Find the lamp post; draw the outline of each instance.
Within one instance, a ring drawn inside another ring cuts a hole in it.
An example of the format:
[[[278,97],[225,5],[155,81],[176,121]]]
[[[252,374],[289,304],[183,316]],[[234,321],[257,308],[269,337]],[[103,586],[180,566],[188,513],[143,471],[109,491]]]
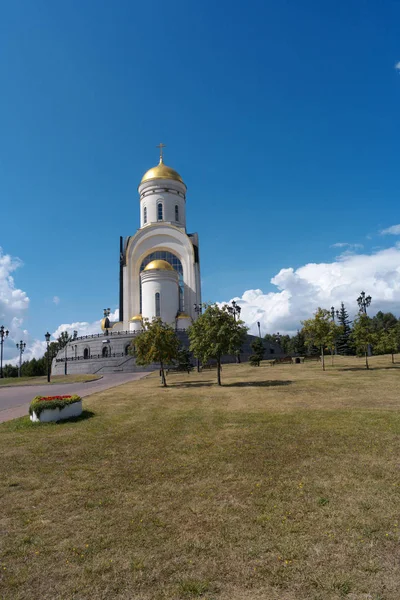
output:
[[[197,314],[197,319],[202,312],[202,305],[200,304],[196,304],[195,302],[194,307],[194,309]],[[197,360],[197,372],[200,372],[200,361],[198,357]]]
[[[240,318],[241,308],[234,300],[231,302],[231,306],[227,306],[227,311],[228,309],[229,314],[233,315],[235,321],[236,321],[236,317],[237,315],[239,320]],[[240,356],[240,352],[236,355],[236,359],[237,363],[241,362]]]
[[[261,332],[260,323],[261,322],[257,321],[257,324],[259,332],[259,337],[261,340]]]
[[[357,301],[359,308],[359,313],[367,315],[367,309],[370,305],[372,301],[372,299],[370,295],[366,296],[364,291],[362,291],[360,295],[357,300]],[[367,348],[368,356],[372,356],[371,345],[371,344],[368,344],[368,350]]]
[[[19,349],[20,356],[19,357],[19,364],[18,377],[21,377],[21,369],[22,359],[22,355],[24,352],[26,345],[26,343],[21,340],[20,342],[16,344],[17,349]]]
[[[51,334],[48,331],[45,335],[45,339],[47,344],[47,382],[50,383],[50,361],[49,346]]]
[[[111,312],[110,308],[103,309],[103,310],[105,322],[104,324],[105,328],[105,334],[107,337],[108,333],[109,321],[108,317],[109,317]]]
[[[0,328],[0,343],[1,347],[0,362],[0,378],[3,378],[3,350],[4,338],[8,338],[9,331],[5,329],[3,325]]]

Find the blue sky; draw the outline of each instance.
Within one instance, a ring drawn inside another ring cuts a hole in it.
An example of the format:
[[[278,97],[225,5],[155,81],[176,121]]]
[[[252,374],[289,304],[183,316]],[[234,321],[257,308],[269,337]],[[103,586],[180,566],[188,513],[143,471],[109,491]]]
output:
[[[399,223],[398,194],[400,71],[394,67],[400,59],[400,3],[389,0],[383,3],[351,1],[332,3],[309,1],[198,2],[153,0],[144,3],[89,1],[16,1],[3,4],[0,26],[0,192],[1,222],[0,245],[5,256],[18,257],[23,264],[13,271],[15,289],[26,292],[30,307],[16,312],[33,338],[41,339],[46,330],[53,331],[61,324],[100,319],[104,306],[118,306],[118,236],[134,234],[139,224],[137,186],[143,173],[157,162],[156,143],[166,143],[165,162],[179,171],[188,186],[187,206],[188,230],[200,232],[203,300],[228,300],[255,288],[274,295],[278,288],[270,281],[283,269],[297,270],[310,263],[336,264],[337,243],[359,244],[364,247],[341,248],[367,257],[396,246],[397,237],[380,235],[379,231]],[[0,306],[0,320],[12,317]]]

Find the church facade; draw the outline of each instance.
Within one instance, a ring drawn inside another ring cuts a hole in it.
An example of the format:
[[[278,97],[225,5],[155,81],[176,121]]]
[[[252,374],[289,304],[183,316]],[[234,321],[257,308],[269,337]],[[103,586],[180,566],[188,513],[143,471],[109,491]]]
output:
[[[174,327],[182,345],[189,346],[186,330],[198,316],[201,303],[200,259],[198,233],[187,233],[186,222],[186,185],[178,172],[164,164],[162,150],[164,145],[160,144],[160,163],[145,173],[138,187],[140,218],[140,226],[135,235],[120,239],[119,320],[115,322],[110,321],[108,308],[101,323],[101,332],[75,338],[52,359],[52,374],[125,372],[153,370],[157,367],[151,364],[148,368],[136,366],[134,357],[129,354],[129,347],[134,336],[142,330],[143,319],[158,317]],[[245,361],[252,352],[250,345],[254,337],[249,335],[240,353]],[[281,350],[278,345],[264,343],[268,354],[279,354]],[[232,362],[236,357],[224,357],[224,362]]]

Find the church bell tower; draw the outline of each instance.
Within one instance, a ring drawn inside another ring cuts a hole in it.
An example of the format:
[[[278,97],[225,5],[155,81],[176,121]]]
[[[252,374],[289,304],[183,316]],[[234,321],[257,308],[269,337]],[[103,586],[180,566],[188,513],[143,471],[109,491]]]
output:
[[[194,305],[201,305],[199,250],[198,233],[186,233],[186,186],[179,173],[164,163],[163,150],[165,145],[159,144],[160,154],[159,163],[145,173],[138,187],[140,212],[140,227],[132,237],[125,238],[121,248],[120,322],[113,324],[114,331],[139,331],[142,327],[142,319],[159,317],[165,322],[179,329],[186,329],[197,316]]]

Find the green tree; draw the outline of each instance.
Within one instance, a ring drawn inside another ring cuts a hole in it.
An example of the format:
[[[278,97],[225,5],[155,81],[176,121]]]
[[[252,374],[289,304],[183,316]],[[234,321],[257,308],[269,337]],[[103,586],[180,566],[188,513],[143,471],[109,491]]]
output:
[[[179,350],[177,357],[174,363],[177,370],[182,371],[187,371],[189,374],[193,367],[190,353],[187,347],[182,346]]]
[[[305,341],[308,346],[316,346],[320,349],[323,371],[325,368],[324,351],[325,347],[332,347],[337,336],[338,331],[338,327],[332,320],[330,311],[322,308],[318,308],[313,318],[302,322],[303,327],[302,331],[305,337]]]
[[[221,359],[223,355],[230,354],[236,356],[245,340],[248,327],[244,326],[243,321],[235,319],[228,311],[226,306],[221,308],[215,304],[205,304],[203,313],[198,318],[188,329],[188,333],[190,341],[190,349],[196,357],[201,359],[204,364],[210,359],[216,360],[217,364],[217,377],[218,385],[221,385]]]
[[[253,351],[253,353],[249,358],[249,359],[251,366],[260,366],[260,362],[263,360],[265,352],[265,348],[261,339],[257,338],[251,343],[251,347]]]
[[[18,367],[10,364],[6,364],[3,368],[3,377],[6,378],[14,377],[18,377]]]
[[[366,368],[369,369],[368,357],[369,351],[369,347],[377,340],[377,334],[373,331],[372,321],[365,312],[360,312],[354,321],[351,336],[357,351],[360,355],[364,354],[366,363]]]
[[[294,354],[305,355],[307,346],[305,336],[303,331],[298,330],[295,336],[291,337],[287,349],[289,354]],[[312,350],[312,345],[308,347]]]
[[[351,322],[347,311],[343,302],[341,302],[341,308],[336,312],[337,318],[337,322],[341,329],[340,330],[337,341],[337,348],[338,354],[344,355],[348,355],[352,353],[351,342]]]
[[[136,335],[131,344],[130,353],[135,355],[137,365],[146,366],[153,363],[158,363],[160,366],[161,384],[165,387],[167,386],[165,371],[165,366],[177,359],[179,351],[179,341],[173,328],[169,325],[165,323],[159,318],[154,318],[151,322],[147,319],[143,319],[143,332]]]
[[[383,331],[387,331],[392,328],[396,326],[398,322],[397,318],[390,312],[384,314],[382,311],[378,311],[375,316],[371,319],[373,330],[377,332]]]
[[[395,364],[394,355],[399,351],[400,341],[400,327],[397,323],[396,326],[389,328],[391,329],[381,330],[376,333],[377,338],[375,339],[374,353],[383,354],[391,354],[392,364]]]

